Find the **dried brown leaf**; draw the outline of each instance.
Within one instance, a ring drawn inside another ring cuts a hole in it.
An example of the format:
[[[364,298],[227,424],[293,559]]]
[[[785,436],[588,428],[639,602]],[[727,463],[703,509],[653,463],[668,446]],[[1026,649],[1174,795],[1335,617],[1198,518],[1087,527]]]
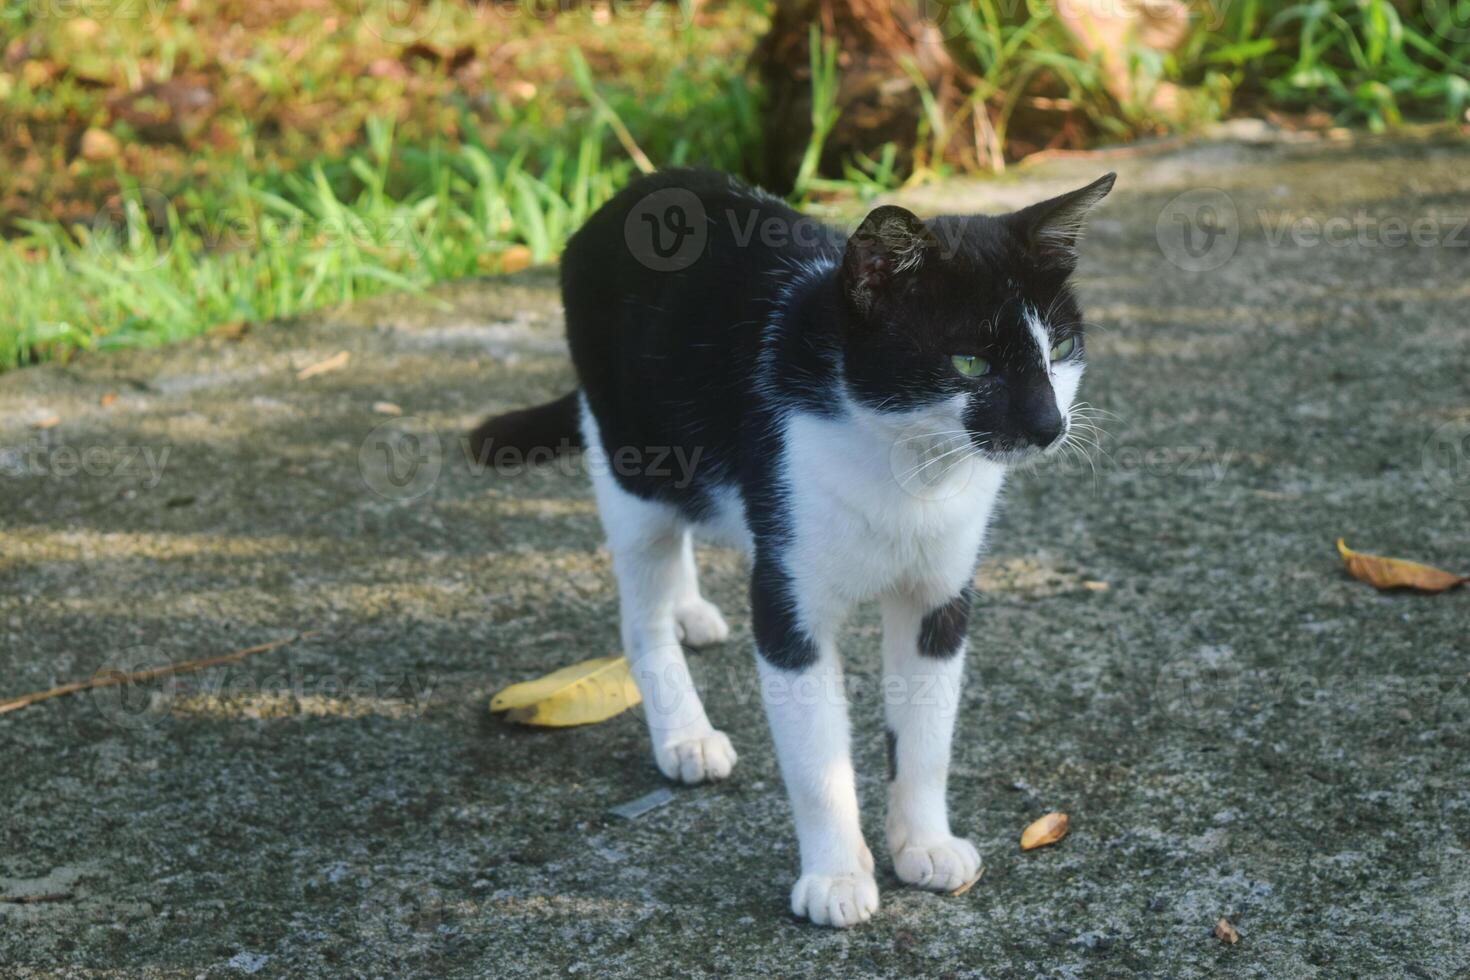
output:
[[[1020,843],[1022,850],[1030,850],[1055,843],[1065,836],[1069,828],[1069,816],[1061,812],[1053,812],[1047,814],[1026,827],[1021,836]]]
[[[1346,546],[1341,537],[1336,545],[1349,574],[1381,590],[1407,588],[1427,592],[1441,592],[1462,584],[1470,579],[1427,565],[1411,561],[1355,552]]]
[[[213,326],[208,332],[210,336],[229,341],[239,341],[245,336],[249,329],[249,324],[244,321],[234,321]]]
[[[296,377],[298,381],[304,381],[324,374],[342,369],[349,363],[351,357],[350,352],[343,350],[326,359],[303,368],[297,372]]]

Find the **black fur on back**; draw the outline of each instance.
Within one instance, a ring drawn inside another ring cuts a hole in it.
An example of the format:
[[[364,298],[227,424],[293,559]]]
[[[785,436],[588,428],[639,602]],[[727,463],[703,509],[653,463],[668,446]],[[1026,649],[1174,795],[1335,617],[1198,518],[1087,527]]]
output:
[[[699,478],[685,488],[642,472],[619,473],[619,483],[636,495],[666,500],[696,518],[708,511],[710,490],[738,479],[742,459],[752,462],[759,452],[742,452],[742,440],[759,437],[762,427],[750,425],[762,409],[752,398],[760,340],[779,305],[778,297],[801,261],[841,259],[835,234],[774,198],[739,184],[721,173],[674,169],[637,180],[596,213],[571,240],[562,261],[562,283],[571,356],[609,456],[618,451],[700,453]],[[670,190],[695,196],[705,228],[703,249],[687,267],[665,271],[650,269],[633,238],[642,233],[636,221],[651,202],[656,213],[661,194]],[[752,222],[810,228],[819,238],[816,247],[769,248],[754,239],[742,246],[737,229],[752,228]],[[817,344],[798,343],[783,355],[796,370],[822,375],[828,370]]]
[[[922,221],[900,207],[878,207],[850,237],[796,211],[780,200],[714,171],[678,168],[639,178],[613,197],[571,238],[560,271],[569,347],[581,386],[609,458],[622,451],[639,460],[674,454],[700,461],[693,479],[676,480],[663,467],[615,467],[618,484],[637,496],[669,502],[695,521],[708,515],[718,490],[739,488],[754,538],[781,531],[774,484],[780,416],[793,408],[822,415],[841,413],[844,397],[873,410],[905,410],[961,393],[970,395],[975,418],[966,420],[978,447],[1001,454],[1036,442],[1036,433],[1055,424],[1055,407],[1037,393],[1051,389],[1026,337],[1028,311],[1047,320],[1055,343],[1074,340],[1069,358],[1083,358],[1082,318],[1068,285],[1084,215],[1113,186],[1111,173],[1086,187],[1004,216],[948,216]],[[548,446],[578,438],[576,393],[548,405],[487,420],[475,431],[473,448]],[[671,264],[649,250],[649,229],[662,236],[667,226],[691,233],[698,248]],[[949,363],[953,355],[985,357],[995,368],[985,380],[961,377]]]

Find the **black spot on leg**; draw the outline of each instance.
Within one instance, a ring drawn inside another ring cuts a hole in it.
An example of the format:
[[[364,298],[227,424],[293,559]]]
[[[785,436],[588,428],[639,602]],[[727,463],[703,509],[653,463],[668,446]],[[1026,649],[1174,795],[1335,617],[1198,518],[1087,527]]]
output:
[[[776,562],[758,557],[754,566],[751,584],[752,625],[759,654],[769,663],[779,668],[796,671],[804,670],[817,660],[816,644],[797,621],[789,576]]]
[[[921,623],[919,635],[919,650],[922,655],[939,659],[946,659],[955,655],[963,643],[967,630],[973,595],[973,590],[966,588],[952,599],[926,614]]]
[[[886,736],[887,756],[887,766],[888,778],[890,782],[896,779],[897,771],[897,733],[888,727],[885,732]]]

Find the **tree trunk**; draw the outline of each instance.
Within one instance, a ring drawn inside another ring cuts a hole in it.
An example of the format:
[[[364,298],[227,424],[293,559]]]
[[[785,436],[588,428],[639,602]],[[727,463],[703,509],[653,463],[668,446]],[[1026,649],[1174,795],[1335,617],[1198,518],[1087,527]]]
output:
[[[841,113],[823,148],[820,173],[840,177],[842,163],[860,152],[876,158],[889,141],[897,145],[901,167],[912,166],[916,140],[925,111],[921,91],[903,65],[909,60],[937,99],[942,119],[948,119],[958,102],[955,66],[935,25],[919,15],[919,3],[899,0],[778,0],[770,28],[750,58],[767,92],[764,125],[765,145],[763,183],[781,194],[790,191],[813,130],[809,30],[816,23],[823,37],[837,41],[840,82],[836,102]]]
[[[808,33],[813,24],[838,45],[838,120],[824,145],[819,172],[840,177],[842,165],[860,153],[875,158],[887,142],[896,144],[901,172],[942,159],[959,166],[1002,169],[1006,160],[1049,148],[1082,147],[1096,131],[1087,116],[1054,97],[1064,93],[1043,70],[1030,81],[1026,95],[1004,121],[1006,146],[1002,147],[988,107],[965,104],[976,79],[945,50],[946,37],[956,34],[960,25],[949,13],[956,0],[777,0],[770,29],[750,58],[765,87],[763,182],[774,191],[789,193],[812,133],[812,94]],[[1055,14],[1081,56],[1100,60],[1103,88],[1119,103],[1166,120],[1186,117],[1190,108],[1177,87],[1162,81],[1152,84],[1147,107],[1137,107],[1136,82],[1124,53],[1135,44],[1163,51],[1176,47],[1188,29],[1188,9],[1178,0],[1054,0]],[[917,70],[937,104],[924,139],[919,138],[926,111],[923,94],[905,64]]]

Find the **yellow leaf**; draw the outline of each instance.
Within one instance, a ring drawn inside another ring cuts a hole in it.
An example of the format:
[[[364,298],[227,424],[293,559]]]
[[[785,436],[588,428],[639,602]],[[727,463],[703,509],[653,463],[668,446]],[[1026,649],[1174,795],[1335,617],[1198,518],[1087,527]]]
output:
[[[1054,812],[1047,814],[1027,826],[1021,836],[1020,845],[1023,850],[1029,850],[1058,842],[1067,833],[1070,821],[1066,813]]]
[[[1348,572],[1354,577],[1379,589],[1410,588],[1428,592],[1441,592],[1466,582],[1467,578],[1416,562],[1355,552],[1347,547],[1340,537],[1336,545]]]
[[[493,696],[489,707],[492,712],[504,712],[507,720],[522,724],[547,727],[563,727],[597,723],[608,719],[640,703],[641,698],[631,676],[627,659],[620,656],[590,660],[567,667],[540,678],[507,687]]]

